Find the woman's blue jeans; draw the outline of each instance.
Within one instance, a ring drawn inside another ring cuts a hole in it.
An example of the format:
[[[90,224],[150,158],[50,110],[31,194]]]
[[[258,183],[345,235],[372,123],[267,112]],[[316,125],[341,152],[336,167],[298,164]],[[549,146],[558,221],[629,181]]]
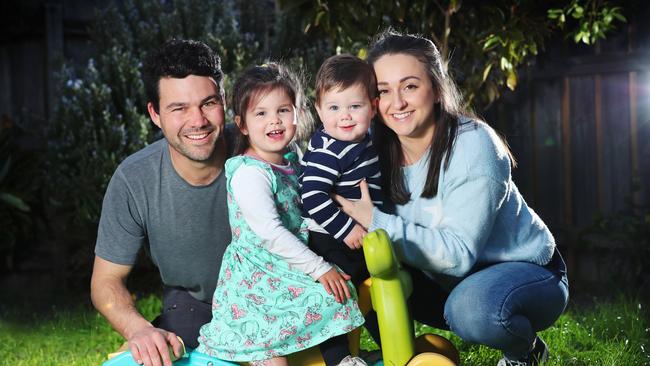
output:
[[[445,290],[421,271],[411,268],[407,268],[413,279],[414,290],[409,302],[413,316],[416,320],[434,327],[451,330],[466,342],[475,343],[501,350],[510,358],[516,359],[527,354],[538,332],[551,326],[563,312],[568,302],[568,282],[565,264],[557,249],[551,262],[545,266],[524,262],[503,262],[478,269],[466,277],[449,292]]]

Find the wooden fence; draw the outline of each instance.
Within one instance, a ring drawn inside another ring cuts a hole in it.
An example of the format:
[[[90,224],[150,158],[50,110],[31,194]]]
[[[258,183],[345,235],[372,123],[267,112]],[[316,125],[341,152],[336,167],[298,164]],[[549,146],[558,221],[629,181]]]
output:
[[[583,230],[594,225],[596,219],[624,212],[633,213],[650,207],[650,42],[638,42],[636,47],[618,48],[614,47],[605,52],[596,48],[596,54],[553,58],[553,62],[528,70],[525,81],[517,90],[504,98],[488,116],[496,119],[495,125],[504,133],[518,161],[518,167],[513,171],[515,181],[529,203],[552,229],[561,247],[565,247],[571,267],[577,268],[585,247],[577,248]],[[615,38],[610,44],[626,44]],[[623,34],[628,41],[629,34]]]

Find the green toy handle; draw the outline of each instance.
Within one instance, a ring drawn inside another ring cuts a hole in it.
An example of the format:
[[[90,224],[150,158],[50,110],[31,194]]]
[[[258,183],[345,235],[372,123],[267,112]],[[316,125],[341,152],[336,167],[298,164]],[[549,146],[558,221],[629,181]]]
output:
[[[388,234],[384,230],[380,229],[369,233],[364,238],[363,248],[367,266],[371,277],[371,285],[370,289],[372,305],[377,314],[380,333],[382,337],[382,352],[385,365],[406,365],[415,353],[413,323],[410,318],[406,303],[406,299],[411,292],[412,286],[409,275],[400,270]]]

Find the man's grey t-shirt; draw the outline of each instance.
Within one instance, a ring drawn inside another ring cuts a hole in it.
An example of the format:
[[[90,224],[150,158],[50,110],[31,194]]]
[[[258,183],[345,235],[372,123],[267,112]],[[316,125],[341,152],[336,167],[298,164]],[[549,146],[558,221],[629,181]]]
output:
[[[141,247],[148,244],[150,256],[159,269],[163,285],[183,287],[198,300],[210,302],[215,288],[224,251],[231,239],[226,202],[226,180],[224,171],[208,186],[192,186],[179,176],[172,165],[167,140],[163,138],[127,158],[119,165],[108,186],[103,203],[95,251],[98,257],[117,264],[133,265]]]

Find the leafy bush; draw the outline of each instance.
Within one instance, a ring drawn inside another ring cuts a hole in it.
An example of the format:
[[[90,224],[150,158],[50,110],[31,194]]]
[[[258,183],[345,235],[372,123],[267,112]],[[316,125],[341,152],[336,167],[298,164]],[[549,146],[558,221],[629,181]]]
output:
[[[278,0],[284,23],[303,32],[285,32],[288,40],[301,39],[303,43],[315,45],[325,39],[329,40],[330,50],[365,55],[370,36],[389,26],[408,32],[422,34],[436,42],[442,55],[452,59],[452,73],[466,95],[466,102],[475,106],[481,112],[499,98],[504,88],[515,90],[519,78],[517,69],[530,63],[544,48],[545,41],[555,34],[562,34],[570,37],[576,42],[591,44],[604,37],[626,20],[620,7],[606,1],[592,0],[552,1],[436,1],[416,0],[404,2],[388,0],[360,0],[352,2],[341,0],[324,0],[314,3],[301,0]]]
[[[75,79],[70,69],[65,70],[68,81],[63,91],[59,112],[49,131],[48,148],[48,175],[51,192],[52,202],[58,207],[65,208],[77,224],[98,222],[103,192],[116,166],[126,156],[138,150],[148,143],[151,132],[148,119],[139,110],[133,97],[125,96],[121,107],[112,102],[115,89],[104,80],[106,76],[96,68],[95,62],[91,60],[82,78]],[[122,66],[120,77],[122,84],[131,84],[135,88],[142,89],[136,62],[130,54],[116,51],[107,55],[104,59],[111,58],[114,63],[111,67]]]

